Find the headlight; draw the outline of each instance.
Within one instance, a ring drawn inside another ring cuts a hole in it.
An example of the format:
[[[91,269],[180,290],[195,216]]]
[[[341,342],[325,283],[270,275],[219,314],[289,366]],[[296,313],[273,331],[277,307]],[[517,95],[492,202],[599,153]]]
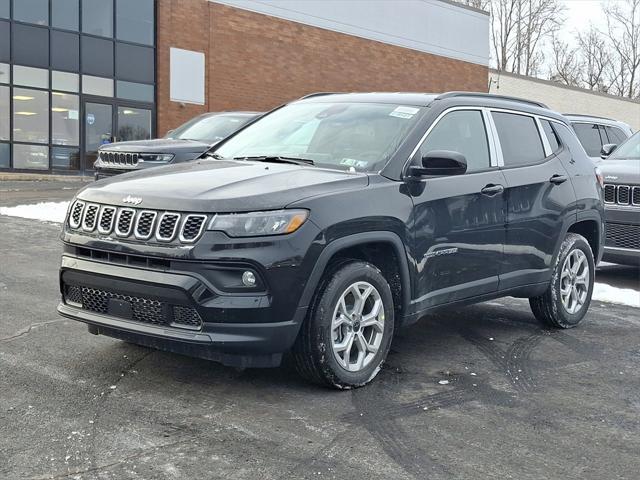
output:
[[[170,161],[174,158],[174,154],[138,154],[139,161],[150,162],[165,162],[165,163]]]
[[[278,235],[292,233],[299,229],[308,217],[308,211],[304,210],[280,210],[278,211],[256,212],[241,214],[220,214],[215,216],[209,225],[208,230],[222,231],[232,237],[248,237],[257,236]]]

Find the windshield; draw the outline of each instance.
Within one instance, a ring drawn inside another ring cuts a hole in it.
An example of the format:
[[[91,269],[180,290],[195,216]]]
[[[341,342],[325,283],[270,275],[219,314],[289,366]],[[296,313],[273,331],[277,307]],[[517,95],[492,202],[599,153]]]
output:
[[[194,140],[211,144],[219,142],[237,130],[251,120],[252,117],[246,116],[220,115],[214,115],[212,116],[199,116],[187,122],[173,131],[167,134],[165,138],[172,139]]]
[[[312,160],[316,166],[331,168],[369,172],[380,170],[403,141],[408,131],[415,124],[422,108],[392,104],[343,103],[319,103],[313,102],[288,105],[266,116],[224,143],[215,153],[224,158],[269,157],[282,157]]]
[[[636,132],[635,134],[614,151],[612,155],[608,157],[608,159],[625,160],[640,160],[640,132]]]

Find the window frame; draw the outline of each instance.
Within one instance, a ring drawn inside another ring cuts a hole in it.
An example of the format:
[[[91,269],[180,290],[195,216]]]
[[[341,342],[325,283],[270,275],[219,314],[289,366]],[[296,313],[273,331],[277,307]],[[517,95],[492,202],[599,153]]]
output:
[[[477,111],[481,112],[485,130],[489,152],[489,158],[490,164],[488,168],[467,173],[463,175],[470,175],[487,172],[499,168],[499,144],[495,144],[495,137],[492,131],[495,128],[490,118],[489,108],[480,106],[470,105],[461,105],[447,108],[440,113],[423,134],[415,147],[412,151],[404,165],[402,170],[403,172],[402,177],[405,178],[408,176],[407,170],[431,132],[444,117],[448,114],[455,111]]]

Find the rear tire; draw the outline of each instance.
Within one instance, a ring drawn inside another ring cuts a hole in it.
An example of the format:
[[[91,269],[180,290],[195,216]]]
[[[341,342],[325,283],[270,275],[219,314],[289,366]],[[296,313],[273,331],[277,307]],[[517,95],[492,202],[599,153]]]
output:
[[[377,375],[389,351],[394,329],[394,312],[393,297],[388,283],[379,269],[368,262],[354,261],[339,265],[325,275],[319,291],[300,332],[292,353],[294,364],[300,375],[311,382],[339,389],[349,389],[365,385]]]
[[[587,313],[591,300],[593,290],[595,274],[595,263],[591,248],[587,240],[581,235],[574,233],[568,233],[561,246],[554,268],[551,281],[548,288],[543,295],[529,299],[532,312],[538,320],[552,327],[565,329],[577,326]]]

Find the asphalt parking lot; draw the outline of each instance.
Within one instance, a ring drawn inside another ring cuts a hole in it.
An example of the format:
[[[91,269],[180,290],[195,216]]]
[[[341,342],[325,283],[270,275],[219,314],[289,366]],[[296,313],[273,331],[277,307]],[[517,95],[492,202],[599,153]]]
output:
[[[361,479],[637,479],[640,468],[640,309],[595,301],[586,320],[579,328],[567,331],[548,330],[535,322],[526,301],[510,298],[432,314],[396,337],[386,366],[372,385],[354,391],[336,392],[311,386],[300,380],[290,368],[239,371],[202,360],[156,351],[89,334],[84,325],[57,316],[55,309],[58,299],[59,225],[0,215],[0,478],[159,479],[187,478],[254,479],[316,478]],[[1,182],[0,206],[69,199],[80,184],[72,182]],[[610,266],[598,273],[611,284],[639,290],[640,272],[633,268]]]

